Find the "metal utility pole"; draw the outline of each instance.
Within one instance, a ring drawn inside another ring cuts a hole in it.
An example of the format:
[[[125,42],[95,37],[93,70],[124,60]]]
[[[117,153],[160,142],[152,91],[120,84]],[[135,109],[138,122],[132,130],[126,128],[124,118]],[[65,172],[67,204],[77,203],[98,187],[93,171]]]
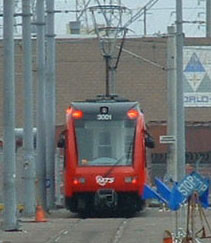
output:
[[[15,86],[14,63],[14,4],[14,0],[4,0],[4,10],[3,8],[4,16],[3,18],[4,22],[3,32],[4,64],[4,88],[3,96],[4,94],[3,110],[4,124],[3,122],[4,130],[4,153],[3,157],[4,165],[3,175],[4,195],[4,203],[5,207],[4,212],[4,230],[8,231],[17,230],[18,226],[16,212],[16,173],[16,167],[15,144]]]
[[[37,0],[36,10],[37,20],[36,18],[37,32],[37,82],[38,80],[37,87],[37,91],[38,95],[37,102],[37,150],[36,173],[37,177],[36,182],[36,197],[37,203],[41,204],[45,210],[46,208],[46,174],[45,151],[46,140],[45,131],[45,117],[46,112],[45,107],[45,90],[46,86],[45,67],[45,27],[44,4],[44,0]]]
[[[183,49],[184,39],[183,30],[182,7],[182,0],[176,0],[176,55],[176,63],[177,71],[176,69],[177,81],[177,85],[176,83],[177,89],[176,97],[177,103],[177,107],[176,111],[177,111],[176,128],[177,134],[176,134],[177,164],[177,169],[176,176],[177,181],[181,181],[185,176],[185,130],[184,107],[184,93],[183,84],[184,86],[183,77]],[[185,226],[185,209],[183,206],[180,211],[180,216],[179,220],[180,228],[184,228]],[[177,229],[176,235],[180,234],[179,233]],[[177,225],[176,228],[178,229]]]
[[[34,215],[35,211],[35,168],[33,138],[33,99],[32,76],[32,56],[31,33],[31,11],[30,0],[22,0],[23,22],[23,27],[22,31],[23,35],[23,48],[24,70],[24,140],[24,166],[23,170],[24,174],[24,188],[25,186],[24,195],[24,215],[29,216]]]
[[[184,85],[183,78],[183,49],[184,37],[183,32],[182,5],[182,0],[176,0],[176,32],[177,30],[176,37],[176,49],[177,57],[176,55],[177,77],[177,123],[176,121],[177,127],[177,134],[176,138],[177,148],[177,180],[179,181],[183,179],[185,175],[185,131],[184,110],[184,96],[183,83]]]
[[[167,93],[168,111],[167,132],[168,135],[176,138],[176,133],[177,109],[177,105],[176,94],[177,90],[176,79],[176,31],[174,26],[169,26],[168,29],[167,51],[167,75],[168,79],[167,84]],[[177,179],[177,155],[176,150],[177,152],[176,143],[174,142],[168,145],[167,173],[167,174],[169,178],[169,179],[173,179],[175,182]]]
[[[55,123],[55,112],[56,114],[55,108],[56,104],[55,99],[55,41],[54,18],[54,0],[46,0],[47,14],[47,32],[46,36],[47,42],[47,66],[46,89],[46,168],[48,185],[47,188],[47,208],[53,208],[55,205],[55,128],[56,124]]]
[[[147,33],[146,24],[146,16],[147,14],[146,7],[144,7],[144,35],[145,37]]]
[[[211,0],[206,0],[206,37],[211,37]]]

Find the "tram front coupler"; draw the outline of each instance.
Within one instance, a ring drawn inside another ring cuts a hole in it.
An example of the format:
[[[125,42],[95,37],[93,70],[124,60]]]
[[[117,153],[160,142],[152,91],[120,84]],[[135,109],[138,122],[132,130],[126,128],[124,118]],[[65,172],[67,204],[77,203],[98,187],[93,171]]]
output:
[[[95,194],[94,202],[95,206],[95,207],[100,208],[115,208],[117,206],[118,198],[117,193],[112,189],[99,189]]]

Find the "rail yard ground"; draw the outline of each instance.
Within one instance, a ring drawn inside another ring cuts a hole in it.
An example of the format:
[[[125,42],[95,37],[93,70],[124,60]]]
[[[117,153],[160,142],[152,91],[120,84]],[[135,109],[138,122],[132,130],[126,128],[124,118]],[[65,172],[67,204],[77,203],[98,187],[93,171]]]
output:
[[[53,210],[50,214],[47,215],[47,222],[39,223],[34,222],[33,218],[29,218],[19,217],[20,231],[16,232],[6,232],[1,229],[0,232],[0,243],[26,243],[37,242],[50,243],[54,242],[65,243],[132,243],[158,243],[163,242],[163,236],[165,229],[175,233],[175,212],[173,212],[162,210],[156,207],[147,207],[145,211],[139,213],[135,216],[126,218],[122,217],[93,217],[81,218],[77,215],[70,212],[64,209]],[[201,225],[200,218],[196,214],[194,218],[194,226],[196,231],[201,229],[205,222]],[[205,212],[206,218],[211,226],[211,210],[207,209]],[[211,238],[209,239],[200,239],[200,242],[205,243],[211,242]],[[206,234],[210,236],[211,232],[206,230]],[[0,221],[2,225],[2,213],[1,212]]]

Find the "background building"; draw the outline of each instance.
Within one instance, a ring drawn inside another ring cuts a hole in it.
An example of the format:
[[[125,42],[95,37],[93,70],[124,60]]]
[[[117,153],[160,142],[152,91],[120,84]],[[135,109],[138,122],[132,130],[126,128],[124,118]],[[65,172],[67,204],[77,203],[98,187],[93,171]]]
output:
[[[144,112],[146,121],[149,127],[151,134],[155,137],[156,147],[150,151],[149,157],[153,165],[153,175],[164,176],[166,172],[166,167],[167,145],[159,144],[159,135],[166,135],[167,111],[168,102],[167,97],[167,36],[159,38],[128,38],[125,42],[124,48],[127,52],[123,51],[120,61],[116,76],[116,86],[117,94],[130,99],[139,101]],[[98,94],[105,94],[105,64],[100,52],[98,41],[96,38],[78,38],[56,38],[56,115],[57,133],[62,129],[65,122],[65,110],[72,101],[81,100],[94,97]],[[208,173],[204,166],[208,167],[211,163],[211,106],[205,107],[185,107],[186,135],[186,163],[196,166],[196,161],[200,161],[201,169]],[[16,127],[23,127],[23,63],[22,59],[23,49],[21,40],[15,40],[16,70]],[[184,40],[186,46],[198,47],[201,46],[209,48],[210,42],[210,38],[189,38]],[[3,94],[0,94],[0,135],[2,138],[3,122]],[[36,56],[33,54],[33,61],[34,87],[35,92],[34,97],[34,102],[36,99]],[[0,69],[1,77],[3,77],[3,60],[2,43],[0,45]],[[3,93],[3,78],[0,78],[0,89]],[[209,91],[211,84],[208,79],[206,89]],[[34,115],[36,112],[36,106],[34,106]],[[35,40],[34,42],[34,52],[35,54]],[[200,64],[204,65],[203,59]],[[194,72],[202,70],[192,70]],[[34,128],[36,126],[34,118]]]

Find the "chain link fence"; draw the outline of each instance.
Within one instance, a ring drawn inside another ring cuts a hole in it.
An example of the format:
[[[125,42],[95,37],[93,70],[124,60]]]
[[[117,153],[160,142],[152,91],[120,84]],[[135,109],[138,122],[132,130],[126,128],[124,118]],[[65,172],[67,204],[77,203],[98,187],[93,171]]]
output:
[[[186,173],[189,173],[194,170],[201,174],[203,176],[211,180],[211,152],[197,153],[192,153],[188,152],[190,153],[186,153]],[[167,168],[167,153],[153,153],[147,156],[151,156],[151,161],[149,164],[149,171],[150,183],[154,183],[154,178],[157,177],[161,179],[165,179]],[[63,156],[58,148],[55,157],[55,182],[56,204],[58,206],[63,206],[64,201],[63,192],[64,187],[63,186],[64,181],[63,180]],[[18,148],[16,155],[16,180],[17,204],[23,204],[24,187],[23,172],[24,164],[23,155],[23,148]],[[3,203],[3,152],[1,147],[0,150],[0,203]]]
[[[207,178],[211,179],[211,151],[207,151],[209,152],[187,152],[186,155],[186,172],[187,174],[194,170],[203,176]],[[167,153],[152,153],[151,156],[151,171],[150,175],[152,180],[156,177],[163,179],[166,175],[167,171]]]

